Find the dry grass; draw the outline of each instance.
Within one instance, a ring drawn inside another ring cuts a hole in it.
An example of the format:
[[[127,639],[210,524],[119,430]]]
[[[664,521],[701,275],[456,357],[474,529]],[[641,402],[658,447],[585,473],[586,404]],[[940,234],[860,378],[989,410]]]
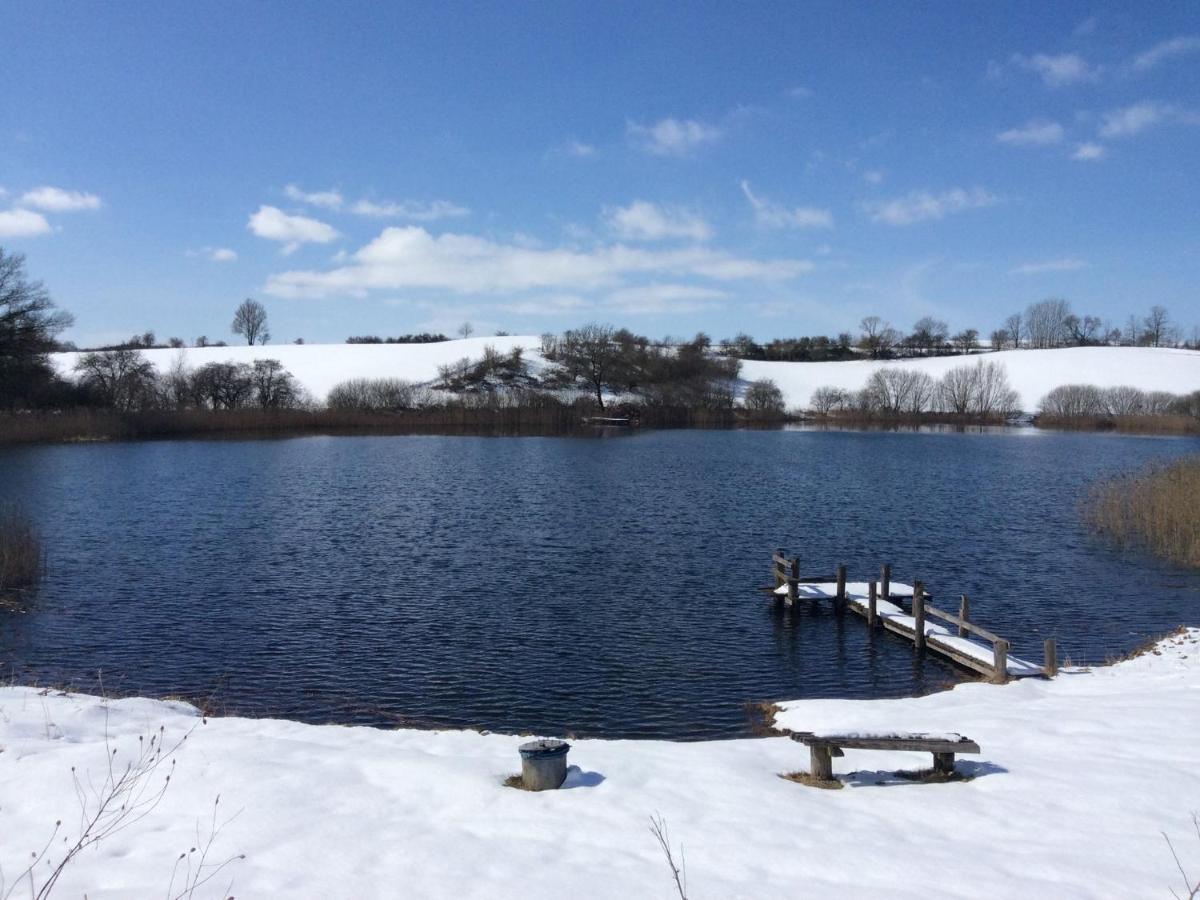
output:
[[[957,769],[948,773],[939,771],[933,768],[916,770],[901,770],[893,773],[895,777],[908,781],[918,783],[943,783],[973,780],[973,776],[961,774]]]
[[[527,791],[531,790],[525,785],[522,774],[514,774],[504,779],[502,785],[506,787]]]
[[[1121,544],[1144,546],[1156,554],[1183,565],[1200,568],[1200,455],[1152,467],[1136,474],[1115,478],[1097,485],[1092,491],[1085,505],[1085,514],[1091,526]]]
[[[0,592],[14,590],[32,585],[42,576],[45,565],[40,538],[30,519],[15,508],[0,508]]]
[[[1066,417],[1041,414],[1034,417],[1034,425],[1040,428],[1091,431],[1112,431],[1130,433],[1159,434],[1191,434],[1200,433],[1200,420],[1193,416],[1172,414],[1150,415],[1127,415],[1113,416],[1107,415]]]
[[[789,773],[783,773],[778,776],[785,780],[811,787],[822,789],[833,790],[841,789],[845,786],[840,780],[836,779],[828,780],[819,779],[807,772],[798,771]]]
[[[790,735],[790,730],[778,728],[775,723],[775,716],[782,711],[782,707],[775,703],[768,701],[751,701],[744,704],[750,734],[756,737],[778,737]]]

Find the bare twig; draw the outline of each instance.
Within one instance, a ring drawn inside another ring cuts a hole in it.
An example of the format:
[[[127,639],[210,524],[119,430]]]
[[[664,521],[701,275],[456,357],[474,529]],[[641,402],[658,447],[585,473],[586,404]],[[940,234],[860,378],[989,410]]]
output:
[[[656,814],[650,817],[650,830],[662,849],[668,865],[671,870],[674,881],[680,900],[687,900],[686,889],[686,863],[682,843],[680,847],[680,865],[676,865],[670,844],[666,821],[661,815]]]
[[[1180,900],[1194,900],[1200,896],[1200,879],[1193,883],[1188,875],[1170,838],[1166,833],[1162,832],[1175,863],[1183,879],[1185,893],[1181,895],[1171,888],[1172,895]],[[1200,838],[1200,814],[1192,813],[1192,821],[1199,840]]]

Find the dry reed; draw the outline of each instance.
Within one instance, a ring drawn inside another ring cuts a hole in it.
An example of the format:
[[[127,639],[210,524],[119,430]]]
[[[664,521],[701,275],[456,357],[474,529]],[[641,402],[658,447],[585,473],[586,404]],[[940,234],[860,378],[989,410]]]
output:
[[[0,508],[0,592],[29,586],[37,581],[44,569],[44,558],[38,533],[29,518],[14,508]]]
[[[1093,527],[1122,544],[1143,545],[1156,554],[1183,565],[1200,568],[1200,455],[1165,464],[1158,464],[1136,474],[1114,478],[1100,484],[1093,489],[1085,508],[1087,519]]]

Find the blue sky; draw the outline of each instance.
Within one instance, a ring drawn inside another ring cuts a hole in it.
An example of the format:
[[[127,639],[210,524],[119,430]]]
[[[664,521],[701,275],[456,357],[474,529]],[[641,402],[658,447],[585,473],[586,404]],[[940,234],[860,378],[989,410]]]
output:
[[[445,330],[469,319],[480,332],[539,333],[598,319],[648,333],[777,336],[855,330],[861,316],[878,313],[904,329],[925,314],[986,333],[1029,301],[1056,295],[1117,324],[1161,302],[1188,333],[1200,320],[1200,8],[1193,3],[611,4],[52,3],[9,1],[0,37],[0,247],[26,254],[29,269],[78,320],[70,336],[84,345],[151,329],[161,337],[227,339],[234,306],[247,295],[266,303],[275,340],[339,341],[350,334]]]

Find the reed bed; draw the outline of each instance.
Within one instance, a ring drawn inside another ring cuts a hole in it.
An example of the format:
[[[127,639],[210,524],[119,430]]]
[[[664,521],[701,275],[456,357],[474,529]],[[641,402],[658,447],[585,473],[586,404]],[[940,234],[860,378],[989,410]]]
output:
[[[1122,544],[1142,545],[1159,555],[1182,565],[1200,568],[1200,455],[1165,464],[1159,464],[1135,474],[1115,478],[1097,485],[1093,490],[1086,505],[1086,516],[1091,526]]]
[[[30,519],[15,508],[0,508],[0,593],[33,585],[44,572],[44,556],[39,535]]]

